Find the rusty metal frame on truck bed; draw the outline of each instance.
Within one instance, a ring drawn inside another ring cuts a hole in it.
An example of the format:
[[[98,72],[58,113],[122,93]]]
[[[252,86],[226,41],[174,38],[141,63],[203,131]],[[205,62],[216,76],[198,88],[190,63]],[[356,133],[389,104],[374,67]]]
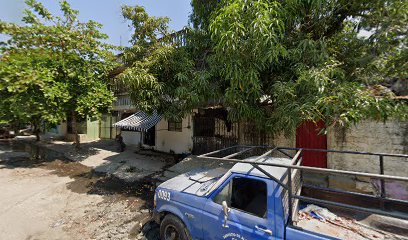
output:
[[[408,220],[408,215],[402,214],[396,212],[386,211],[384,207],[384,202],[394,202],[408,205],[408,201],[393,199],[386,196],[385,180],[390,180],[408,182],[408,177],[384,175],[384,157],[406,158],[408,162],[408,155],[402,154],[393,154],[351,151],[326,150],[322,149],[299,148],[283,147],[260,146],[236,145],[236,146],[226,148],[200,155],[197,157],[208,159],[238,163],[245,163],[250,164],[268,177],[272,179],[280,185],[285,190],[288,197],[288,215],[287,224],[292,224],[295,212],[293,203],[300,201],[328,206],[338,207],[363,212],[404,219]],[[334,190],[330,188],[323,188],[329,191],[333,191],[339,193],[369,197],[378,199],[380,203],[380,209],[364,207],[310,197],[301,196],[301,191],[294,186],[294,178],[302,171],[313,172],[317,173],[356,176],[372,178],[380,180],[380,195],[378,196],[341,190]],[[380,169],[379,174],[323,168],[302,166],[302,156],[305,151],[332,153],[373,156],[377,156]],[[278,152],[292,159],[290,164],[282,164],[257,161]],[[261,167],[262,165],[287,168],[287,171],[282,179],[278,179],[270,174]],[[255,159],[247,160],[237,158],[241,155],[245,154],[254,149],[264,149],[265,153],[257,154]],[[295,151],[295,156],[291,155],[286,151]],[[223,156],[223,152],[228,154]]]

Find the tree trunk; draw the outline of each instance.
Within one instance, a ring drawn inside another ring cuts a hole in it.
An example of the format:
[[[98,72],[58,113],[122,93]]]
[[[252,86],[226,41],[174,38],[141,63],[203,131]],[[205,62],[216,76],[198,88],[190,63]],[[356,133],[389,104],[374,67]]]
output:
[[[33,129],[33,131],[36,137],[36,140],[37,142],[40,141],[40,133],[39,124],[35,122],[33,122],[34,131]]]
[[[72,115],[72,128],[74,136],[74,144],[76,149],[79,150],[80,148],[80,137],[78,133],[77,117],[75,112],[73,112]]]
[[[14,131],[14,136],[18,136],[19,134],[19,129],[20,131],[18,124],[15,122],[13,122],[11,126],[12,126],[12,130]]]

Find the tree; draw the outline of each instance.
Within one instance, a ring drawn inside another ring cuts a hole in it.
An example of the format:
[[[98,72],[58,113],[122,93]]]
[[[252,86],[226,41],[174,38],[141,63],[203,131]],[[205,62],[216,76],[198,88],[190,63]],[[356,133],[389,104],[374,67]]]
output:
[[[194,47],[194,45],[189,45],[183,48],[180,39],[187,33],[186,30],[176,33],[169,31],[168,24],[169,19],[165,17],[150,17],[142,6],[123,6],[122,12],[125,19],[129,21],[134,30],[131,41],[132,46],[124,49],[121,58],[126,68],[118,77],[117,81],[123,82],[126,86],[134,105],[139,109],[143,111],[150,112],[156,110],[162,114],[168,119],[179,119],[202,103],[209,96],[215,95],[215,91],[211,90],[211,84],[195,70],[195,64],[190,47]]]
[[[69,94],[62,83],[54,81],[52,73],[48,67],[51,61],[47,54],[38,49],[20,49],[20,50],[4,54],[0,62],[0,97],[2,100],[0,103],[0,119],[4,120],[11,123],[19,122],[24,123],[32,123],[37,140],[41,140],[39,136],[41,123],[44,121],[50,124],[56,124],[65,118],[63,105],[68,98]]]
[[[72,116],[76,147],[79,147],[79,136],[77,130],[77,120],[97,116],[111,107],[114,99],[113,94],[107,86],[108,74],[116,64],[115,57],[112,52],[113,47],[103,42],[108,36],[100,32],[101,25],[95,21],[82,22],[78,21],[78,11],[72,9],[67,1],[60,1],[60,8],[63,16],[54,16],[40,3],[34,0],[25,0],[28,8],[23,19],[25,24],[21,26],[12,23],[0,22],[0,33],[7,34],[11,38],[1,46],[2,64],[9,66],[8,70],[2,71],[2,94],[9,97],[7,101],[3,101],[3,105],[7,105],[7,102],[14,102],[12,114],[13,118],[32,122],[34,116],[36,124],[39,120],[53,123],[62,120],[68,114]],[[25,102],[30,102],[35,113],[25,116],[21,114]],[[31,93],[25,92],[21,89],[30,89]],[[29,56],[25,60],[24,56]]]
[[[407,105],[393,100],[393,94],[380,84],[388,77],[407,77],[407,19],[408,5],[407,1],[391,0],[354,1],[338,0],[324,1],[318,0],[306,1],[288,0],[284,1],[262,0],[232,0],[214,1],[192,0],[193,12],[191,19],[195,31],[201,34],[201,44],[207,46],[205,60],[207,76],[219,83],[214,86],[220,86],[225,106],[231,107],[230,117],[234,119],[244,119],[255,121],[274,134],[283,131],[289,135],[302,122],[323,120],[327,126],[338,125],[347,126],[367,118],[386,120],[392,116],[407,118]],[[203,56],[201,53],[193,56]]]
[[[151,112],[154,108],[169,118],[180,118],[193,109],[215,101],[229,109],[230,120],[245,120],[257,122],[258,126],[272,133],[285,132],[288,136],[304,121],[324,121],[327,126],[339,125],[347,127],[364,119],[371,118],[384,121],[391,117],[408,118],[407,105],[394,99],[394,94],[381,84],[388,78],[407,78],[407,2],[392,0],[352,1],[340,0],[324,1],[318,0],[306,1],[288,0],[284,1],[262,0],[192,0],[193,13],[189,17],[193,27],[186,31],[187,45],[179,48],[172,40],[167,24],[168,18],[149,17],[142,7],[123,7],[123,14],[133,27],[132,47],[125,49],[123,59],[127,68],[118,78],[127,83],[132,101],[139,109]]]

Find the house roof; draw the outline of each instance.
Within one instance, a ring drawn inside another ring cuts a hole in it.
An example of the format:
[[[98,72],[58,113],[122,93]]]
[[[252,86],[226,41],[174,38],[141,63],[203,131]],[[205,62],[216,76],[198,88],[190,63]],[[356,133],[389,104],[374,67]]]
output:
[[[128,130],[145,131],[145,132],[149,129],[154,126],[161,120],[162,116],[157,113],[157,111],[155,111],[150,115],[144,112],[140,111],[136,113],[112,125],[115,127],[120,127],[121,129]]]

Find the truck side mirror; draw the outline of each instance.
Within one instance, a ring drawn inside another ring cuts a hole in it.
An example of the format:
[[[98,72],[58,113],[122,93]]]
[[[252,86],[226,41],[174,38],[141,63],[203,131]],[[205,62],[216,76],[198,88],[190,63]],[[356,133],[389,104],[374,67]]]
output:
[[[228,228],[228,224],[227,224],[229,212],[230,212],[230,208],[228,206],[226,201],[222,201],[223,210],[224,214],[224,222],[223,226],[224,228]]]

